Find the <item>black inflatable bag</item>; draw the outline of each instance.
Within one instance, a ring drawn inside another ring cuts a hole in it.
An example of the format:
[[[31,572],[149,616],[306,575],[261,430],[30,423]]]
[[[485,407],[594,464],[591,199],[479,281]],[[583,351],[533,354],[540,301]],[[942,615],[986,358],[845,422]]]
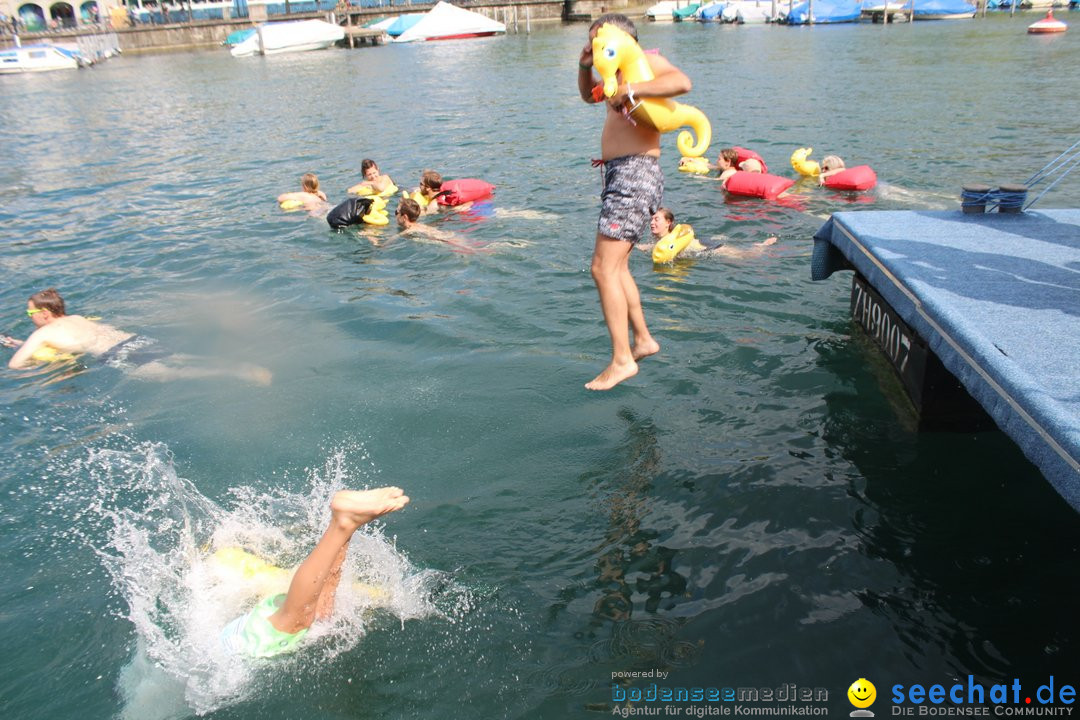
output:
[[[338,229],[363,223],[362,217],[369,213],[373,198],[367,197],[354,197],[346,200],[332,209],[325,218],[332,229]]]

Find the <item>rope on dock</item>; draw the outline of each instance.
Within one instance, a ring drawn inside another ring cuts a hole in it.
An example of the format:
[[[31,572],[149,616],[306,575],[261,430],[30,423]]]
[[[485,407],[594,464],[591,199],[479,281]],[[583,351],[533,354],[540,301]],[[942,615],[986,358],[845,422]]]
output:
[[[1055,173],[1061,174],[1051,182],[1037,195],[1024,206],[1024,211],[1033,205],[1047,192],[1055,186],[1080,164],[1080,150],[1076,150],[1080,145],[1080,139],[1069,148],[1033,175],[1025,182],[1024,186],[1029,189],[1045,180]]]

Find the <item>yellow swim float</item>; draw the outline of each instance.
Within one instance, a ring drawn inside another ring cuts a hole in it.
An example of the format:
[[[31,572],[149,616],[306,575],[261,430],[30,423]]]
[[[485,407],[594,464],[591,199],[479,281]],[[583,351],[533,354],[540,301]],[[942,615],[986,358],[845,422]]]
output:
[[[791,164],[794,170],[804,177],[817,177],[820,173],[820,169],[819,162],[807,159],[812,152],[812,148],[798,148],[791,156]]]
[[[418,189],[415,191],[410,193],[409,191],[402,191],[402,198],[414,200],[422,209],[425,209],[431,201]]]
[[[279,203],[280,208],[285,211],[293,211],[303,209],[305,206],[305,202],[297,199],[288,199]]]
[[[680,161],[678,168],[679,171],[694,174],[706,174],[710,171],[709,162],[705,157],[684,157]]]
[[[389,216],[386,210],[387,204],[386,200],[380,195],[377,195],[372,198],[372,202],[368,213],[361,218],[365,223],[373,225],[389,225]]]
[[[220,580],[246,585],[258,594],[264,596],[287,592],[294,571],[281,568],[254,554],[240,547],[231,546],[218,549],[209,557],[213,568]],[[391,598],[387,588],[360,582],[353,582],[353,589],[367,596],[367,601],[386,602]]]
[[[669,263],[675,260],[679,253],[686,249],[695,239],[694,231],[689,224],[678,224],[667,234],[656,243],[653,249],[652,256],[653,262],[657,264]]]
[[[362,185],[354,189],[349,189],[352,194],[360,196],[374,196],[384,198],[390,198],[399,192],[399,188],[391,182],[385,189],[379,192],[375,192],[371,186],[367,185]]]
[[[47,346],[43,346],[36,350],[30,357],[37,363],[45,364],[57,362],[64,362],[72,360],[77,356],[72,354],[58,351],[54,348]]]

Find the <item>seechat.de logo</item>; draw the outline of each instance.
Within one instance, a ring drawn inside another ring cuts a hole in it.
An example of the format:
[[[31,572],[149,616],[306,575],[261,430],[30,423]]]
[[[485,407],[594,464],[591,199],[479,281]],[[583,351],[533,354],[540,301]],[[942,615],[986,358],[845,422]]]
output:
[[[850,717],[874,717],[874,713],[866,708],[870,707],[876,699],[876,688],[872,683],[864,678],[859,678],[848,688],[847,695],[850,702],[856,709],[850,713]]]

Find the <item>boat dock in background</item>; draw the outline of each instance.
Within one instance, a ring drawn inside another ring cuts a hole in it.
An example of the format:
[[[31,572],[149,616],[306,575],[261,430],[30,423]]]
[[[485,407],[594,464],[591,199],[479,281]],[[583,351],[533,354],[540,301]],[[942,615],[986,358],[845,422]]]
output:
[[[837,212],[815,235],[811,278],[822,281],[838,269],[854,269],[851,302],[852,317],[884,352],[929,426],[937,419],[959,420],[965,399],[953,393],[957,381],[1005,433],[1009,435],[1072,507],[1080,510],[1080,212],[1073,209],[970,214],[954,211]],[[938,362],[950,375],[934,372]],[[981,412],[968,417],[977,425]]]

